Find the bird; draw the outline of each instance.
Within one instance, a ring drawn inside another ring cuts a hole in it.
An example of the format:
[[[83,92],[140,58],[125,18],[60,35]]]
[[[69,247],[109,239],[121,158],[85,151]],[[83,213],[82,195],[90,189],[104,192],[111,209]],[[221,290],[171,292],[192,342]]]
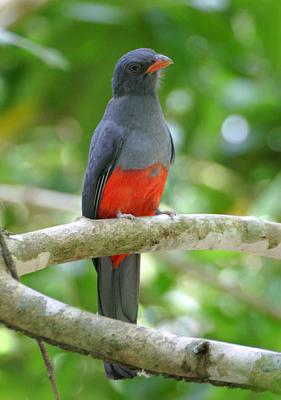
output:
[[[85,172],[82,196],[82,215],[90,219],[131,218],[142,216],[152,216],[159,213],[159,204],[163,192],[169,169],[175,158],[173,139],[164,117],[156,91],[162,70],[173,63],[171,59],[148,48],[140,48],[128,52],[119,59],[115,66],[112,82],[112,97],[107,105],[105,112],[92,137],[89,153],[88,164]],[[98,298],[98,311],[100,315],[130,323],[136,324],[138,311],[140,272],[140,254],[121,254],[96,258],[93,261],[97,274]],[[104,362],[106,377],[113,380],[134,378],[138,373],[138,369],[115,362]]]

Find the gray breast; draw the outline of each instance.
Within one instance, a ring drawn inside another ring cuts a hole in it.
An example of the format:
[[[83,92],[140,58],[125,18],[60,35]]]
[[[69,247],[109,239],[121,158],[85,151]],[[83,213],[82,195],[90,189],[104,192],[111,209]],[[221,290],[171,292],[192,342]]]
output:
[[[121,166],[122,169],[141,169],[153,164],[159,163],[168,167],[170,163],[171,153],[171,146],[169,137],[164,130],[152,131],[134,131],[128,135],[127,139],[123,147],[119,158],[117,164]]]
[[[160,163],[165,166],[169,167],[171,156],[171,141],[169,133],[158,99],[154,97],[139,96],[139,97],[130,96],[129,100],[125,99],[121,100],[118,109],[118,115],[115,114],[115,120],[119,126],[123,125],[127,132],[125,141],[117,163],[123,169],[141,169],[156,163]]]

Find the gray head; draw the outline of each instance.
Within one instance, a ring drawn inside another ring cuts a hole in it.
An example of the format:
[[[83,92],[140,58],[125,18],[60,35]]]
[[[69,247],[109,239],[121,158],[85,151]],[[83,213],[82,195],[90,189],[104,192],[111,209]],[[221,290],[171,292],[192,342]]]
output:
[[[172,60],[165,56],[157,54],[154,50],[146,48],[140,48],[126,53],[117,63],[115,67],[112,84],[114,96],[135,95],[149,95],[154,93],[156,88],[159,75],[159,70],[164,68],[173,63]]]

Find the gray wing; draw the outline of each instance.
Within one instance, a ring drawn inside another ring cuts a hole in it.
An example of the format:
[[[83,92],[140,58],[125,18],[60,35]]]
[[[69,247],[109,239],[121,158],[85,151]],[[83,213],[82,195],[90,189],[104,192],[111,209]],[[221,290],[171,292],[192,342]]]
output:
[[[106,182],[114,169],[115,165],[123,144],[123,138],[119,128],[112,123],[106,123],[108,124],[101,123],[96,130],[92,138],[89,155],[88,165],[85,173],[82,197],[82,215],[91,219],[96,219],[100,199]]]

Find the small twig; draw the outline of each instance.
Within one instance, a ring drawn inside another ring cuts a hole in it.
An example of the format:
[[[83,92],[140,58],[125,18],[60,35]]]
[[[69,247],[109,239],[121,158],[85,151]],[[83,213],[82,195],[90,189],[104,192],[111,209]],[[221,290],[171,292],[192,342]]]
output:
[[[54,368],[53,364],[50,358],[45,345],[43,341],[39,339],[35,339],[39,347],[45,366],[47,370],[48,376],[51,383],[55,400],[59,400],[59,394],[55,375]],[[0,228],[0,247],[3,259],[8,270],[11,275],[15,280],[19,281],[19,279],[15,265],[10,252],[6,244],[4,232],[2,228]]]
[[[42,340],[36,339],[37,342],[46,367],[49,379],[52,385],[54,397],[55,400],[59,400],[59,395],[58,388],[54,371],[54,367],[52,362],[47,351],[45,344]]]
[[[19,279],[15,265],[10,252],[7,246],[5,239],[4,232],[2,228],[0,228],[0,245],[3,258],[6,266],[11,275],[15,280],[19,281]]]

